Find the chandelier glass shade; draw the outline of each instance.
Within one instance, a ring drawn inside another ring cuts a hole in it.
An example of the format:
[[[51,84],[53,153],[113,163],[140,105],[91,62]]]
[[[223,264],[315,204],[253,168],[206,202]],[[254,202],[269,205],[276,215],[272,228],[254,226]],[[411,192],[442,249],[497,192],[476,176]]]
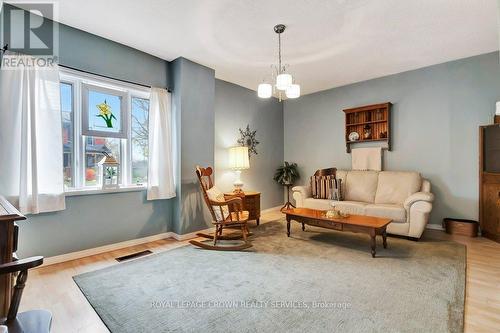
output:
[[[258,97],[263,98],[269,98],[272,96],[273,90],[272,85],[267,83],[260,83],[258,87]]]
[[[289,88],[292,85],[293,81],[292,75],[286,73],[282,73],[282,74],[277,75],[276,80],[276,88],[279,90],[285,90]]]
[[[274,27],[274,31],[278,34],[278,64],[272,66],[273,69],[271,77],[272,83],[264,82],[259,85],[257,91],[259,98],[269,98],[274,95],[281,101],[284,97],[292,99],[300,97],[300,85],[296,83],[292,75],[286,72],[286,66],[282,64],[281,39],[281,35],[285,30],[286,26],[282,24],[279,24]]]
[[[290,87],[287,88],[285,92],[287,98],[292,99],[294,99],[300,97],[300,85],[296,84],[291,84]]]

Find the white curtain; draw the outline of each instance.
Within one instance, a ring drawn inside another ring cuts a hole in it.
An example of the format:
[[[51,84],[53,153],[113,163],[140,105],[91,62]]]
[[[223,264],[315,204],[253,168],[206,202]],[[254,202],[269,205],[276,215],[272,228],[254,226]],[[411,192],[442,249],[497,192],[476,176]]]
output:
[[[147,199],[151,200],[172,198],[176,196],[175,189],[173,170],[172,141],[172,119],[171,94],[164,89],[156,88],[151,88],[149,119],[149,143],[148,180]]]
[[[61,210],[65,209],[63,174],[62,129],[60,106],[59,69],[57,65],[50,67],[36,67],[31,56],[6,53],[6,57],[14,59],[17,67],[2,68],[0,72],[0,192],[23,213],[37,213]]]

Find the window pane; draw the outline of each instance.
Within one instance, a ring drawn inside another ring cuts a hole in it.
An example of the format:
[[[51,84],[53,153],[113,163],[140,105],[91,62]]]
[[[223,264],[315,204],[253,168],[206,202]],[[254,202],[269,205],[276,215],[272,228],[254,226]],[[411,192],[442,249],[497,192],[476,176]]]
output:
[[[103,151],[115,157],[118,162],[121,163],[121,148],[121,139],[115,138],[106,138],[87,136],[89,137],[85,137],[85,186],[98,186],[99,177],[98,176],[99,168],[98,163],[104,156]]]
[[[73,162],[74,146],[73,133],[74,135],[73,126],[73,92],[72,85],[68,83],[61,83],[60,86],[61,103],[63,139],[63,161],[64,183],[66,187],[74,187],[73,178]]]
[[[132,184],[138,184],[147,182],[148,144],[148,127],[149,105],[149,100],[140,98],[133,97],[132,100],[131,128],[132,132],[131,134],[132,144],[132,159],[131,163],[132,169]]]
[[[100,131],[104,132],[117,133],[121,132],[121,97],[111,94],[90,90],[88,91],[88,120],[89,130]]]

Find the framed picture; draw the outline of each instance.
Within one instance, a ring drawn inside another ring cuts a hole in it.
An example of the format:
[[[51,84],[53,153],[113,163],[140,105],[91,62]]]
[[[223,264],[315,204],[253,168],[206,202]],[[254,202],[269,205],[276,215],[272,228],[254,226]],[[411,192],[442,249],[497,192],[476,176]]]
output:
[[[82,84],[82,134],[86,136],[124,138],[128,138],[128,98],[126,92],[88,84]]]

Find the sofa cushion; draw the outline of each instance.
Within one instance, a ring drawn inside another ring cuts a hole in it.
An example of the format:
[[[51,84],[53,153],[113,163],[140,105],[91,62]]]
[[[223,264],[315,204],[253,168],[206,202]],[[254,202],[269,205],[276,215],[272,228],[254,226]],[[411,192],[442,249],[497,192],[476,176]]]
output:
[[[376,204],[397,204],[402,205],[406,198],[407,198],[414,193],[420,191],[422,180],[420,174],[416,172],[405,172],[383,171],[378,174],[378,184],[376,192],[375,201]]]
[[[367,216],[371,216],[389,218],[393,220],[393,222],[402,223],[406,223],[406,211],[403,206],[391,204],[370,204],[365,207],[365,213]]]
[[[377,171],[349,171],[347,174],[345,188],[345,200],[372,203],[374,202],[376,191],[377,191],[378,173]]]
[[[308,208],[322,210],[331,210],[332,208],[331,203],[333,202],[332,200],[324,199],[316,199],[309,197],[311,198],[306,198],[303,203],[303,207]]]
[[[358,215],[364,215],[365,213],[365,208],[369,205],[368,203],[352,201],[332,201],[332,206],[328,209],[333,209],[331,208],[335,207],[335,209],[339,210],[343,213],[353,214]]]

